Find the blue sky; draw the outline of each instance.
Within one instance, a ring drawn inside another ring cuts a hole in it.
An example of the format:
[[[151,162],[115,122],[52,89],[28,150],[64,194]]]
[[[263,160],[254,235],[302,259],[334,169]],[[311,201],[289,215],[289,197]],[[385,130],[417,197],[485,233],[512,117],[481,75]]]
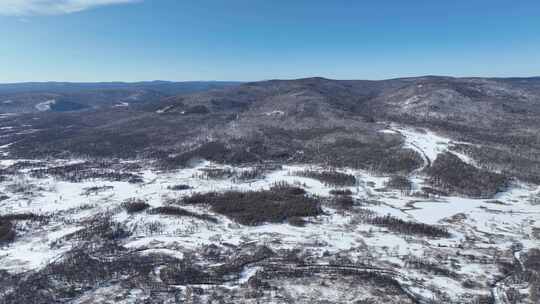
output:
[[[319,76],[340,79],[377,79],[421,75],[482,76],[540,76],[540,1],[464,0],[441,1],[429,0],[379,0],[375,1],[315,0],[97,0],[0,0],[0,82],[41,81],[67,81],[208,80],[254,80]]]

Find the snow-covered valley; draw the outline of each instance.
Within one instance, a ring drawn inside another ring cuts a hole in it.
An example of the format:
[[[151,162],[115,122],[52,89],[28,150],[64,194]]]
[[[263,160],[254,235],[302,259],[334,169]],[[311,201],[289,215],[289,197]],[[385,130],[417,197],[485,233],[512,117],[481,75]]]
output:
[[[300,303],[313,303],[324,300],[334,303],[347,303],[385,299],[391,303],[489,303],[489,299],[498,303],[512,303],[509,299],[521,296],[521,303],[532,303],[527,284],[520,274],[525,272],[522,259],[540,247],[540,186],[516,181],[492,198],[486,199],[425,192],[429,185],[424,170],[418,170],[408,177],[412,184],[407,189],[391,187],[391,176],[349,168],[328,168],[303,164],[268,164],[253,178],[238,178],[256,167],[236,167],[201,161],[188,168],[162,171],[144,163],[116,160],[110,168],[100,166],[103,172],[121,171],[130,174],[130,178],[101,176],[72,180],[54,170],[38,171],[53,168],[77,168],[87,160],[15,160],[6,158],[0,162],[4,177],[1,185],[0,216],[12,222],[15,235],[12,241],[0,245],[0,270],[5,272],[6,278],[0,293],[7,298],[21,292],[21,287],[8,283],[31,278],[40,280],[59,264],[68,273],[70,263],[78,263],[73,257],[79,250],[88,255],[85,264],[115,262],[123,256],[134,256],[150,264],[145,281],[133,285],[124,269],[108,274],[96,285],[62,274],[48,287],[61,286],[72,279],[79,288],[70,303],[106,303],[114,294],[114,302],[139,303],[143,299],[160,299],[161,303],[198,300],[234,302],[244,298],[244,303],[285,303],[291,298]],[[184,199],[202,193],[266,191],[279,184],[305,189],[305,195],[319,201],[322,213],[304,217],[299,225],[290,221],[245,225],[207,205],[188,204]],[[405,137],[405,144],[423,153],[426,168],[442,153],[450,150],[450,140],[430,132],[394,127],[383,132],[398,132]],[[301,172],[333,172],[354,177],[354,184],[337,186]],[[206,273],[203,280],[196,275],[181,279],[173,272],[189,268]],[[129,201],[145,202],[144,210],[132,212],[125,207]],[[181,208],[182,214],[159,213],[163,207]],[[475,164],[468,156],[457,154],[464,162]],[[226,266],[234,269],[218,275]],[[381,286],[385,286],[387,294],[381,295]],[[352,202],[343,206],[342,201]]]

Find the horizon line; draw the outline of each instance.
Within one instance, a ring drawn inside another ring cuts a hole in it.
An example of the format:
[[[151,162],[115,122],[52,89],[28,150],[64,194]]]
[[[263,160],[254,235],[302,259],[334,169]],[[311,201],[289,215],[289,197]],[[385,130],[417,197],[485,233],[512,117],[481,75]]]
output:
[[[367,78],[330,78],[322,76],[310,76],[295,78],[272,78],[256,80],[204,80],[161,80],[163,79],[147,80],[123,81],[124,80],[84,81],[68,81],[58,80],[36,81],[0,82],[0,85],[42,84],[115,84],[113,83],[122,84],[153,83],[209,83],[213,82],[220,83],[249,83],[269,81],[289,81],[313,79],[317,79],[317,78],[336,81],[383,81],[404,79],[425,78],[441,78],[464,79],[531,79],[540,78],[540,75],[532,76],[453,76],[441,74],[440,75],[432,74],[427,74],[423,75],[382,78],[375,78],[371,79]]]

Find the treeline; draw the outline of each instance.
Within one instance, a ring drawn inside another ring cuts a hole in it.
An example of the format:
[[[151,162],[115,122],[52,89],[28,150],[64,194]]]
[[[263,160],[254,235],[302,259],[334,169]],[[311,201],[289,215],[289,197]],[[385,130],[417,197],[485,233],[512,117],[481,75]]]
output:
[[[237,172],[236,177],[236,179],[240,181],[244,181],[255,180],[264,178],[264,176],[267,170],[262,166],[255,166],[257,167],[246,169],[248,170],[244,170]]]
[[[399,190],[405,195],[410,194],[413,189],[413,185],[411,181],[408,177],[401,175],[392,175],[386,183],[386,187]]]
[[[211,180],[220,179],[228,179],[233,177],[236,175],[236,171],[232,169],[228,168],[204,168],[199,170],[200,172],[195,174],[194,177],[202,179],[213,179]]]
[[[393,143],[389,144],[374,141],[370,142],[363,142],[352,139],[340,139],[330,145],[326,145],[319,150],[306,152],[303,160],[307,162],[323,164],[335,167],[350,167],[378,173],[409,173],[421,167],[423,163],[423,158],[414,150],[402,148],[400,144]]]
[[[218,221],[216,218],[208,214],[201,214],[189,211],[183,208],[178,207],[169,205],[152,208],[150,206],[145,200],[136,198],[131,198],[122,202],[122,207],[130,214],[138,213],[146,210],[147,214],[157,214],[173,216],[184,217],[190,217],[209,222],[213,223],[217,223]],[[168,203],[175,203],[175,200],[169,200]]]
[[[290,218],[301,217],[316,216],[323,213],[318,200],[307,195],[304,189],[292,186],[285,183],[277,183],[268,190],[254,191],[228,191],[221,193],[214,192],[208,193],[195,193],[188,197],[182,198],[182,203],[196,205],[206,205],[210,206],[212,211],[226,216],[244,225],[260,225],[266,222],[283,222]]]
[[[123,239],[131,235],[129,229],[122,224],[114,221],[109,215],[99,215],[99,214],[85,222],[85,227],[72,233],[68,234],[54,242],[53,245],[57,245],[67,241],[74,240],[96,242],[105,240],[108,241],[113,241]]]
[[[263,139],[243,138],[230,140],[226,143],[218,141],[204,143],[188,151],[173,151],[152,156],[159,159],[161,166],[165,169],[173,169],[188,166],[193,160],[203,159],[223,164],[258,164],[266,162],[276,162],[285,163],[289,162],[314,164],[340,168],[347,167],[366,170],[378,173],[409,173],[421,167],[423,163],[423,157],[414,150],[403,148],[401,142],[397,141],[388,143],[372,138],[365,142],[346,138],[339,139],[334,142],[321,144],[306,138],[295,140],[297,130],[287,130],[275,128],[265,128]],[[171,158],[169,154],[176,154]]]
[[[333,197],[330,201],[333,205],[339,209],[349,209],[353,207],[355,203],[355,201],[351,196],[347,195],[338,195]]]
[[[135,198],[131,198],[124,201],[121,205],[126,211],[126,212],[131,214],[133,213],[137,213],[145,210],[149,208],[151,206],[144,200]]]
[[[349,196],[353,194],[353,192],[349,189],[333,189],[329,191],[329,194],[337,196],[341,195],[345,196]]]
[[[246,163],[258,161],[258,159],[249,153],[241,150],[240,151],[234,150],[227,146],[223,143],[214,141],[203,144],[189,151],[186,151],[176,156],[172,157],[165,155],[158,155],[161,167],[165,169],[174,169],[188,166],[193,160],[202,159],[213,161],[217,163],[230,163],[234,164],[242,162]]]
[[[429,183],[436,188],[447,192],[460,194],[475,198],[490,198],[497,193],[504,190],[509,185],[509,179],[504,175],[477,168],[464,162],[454,154],[447,152],[438,155],[431,167],[426,170],[429,177]]]
[[[294,175],[315,179],[320,181],[327,186],[332,187],[339,187],[354,186],[358,183],[354,175],[344,173],[334,170],[316,171],[318,170],[304,170],[300,171],[294,172]]]
[[[176,185],[168,186],[167,189],[175,191],[182,191],[192,189],[192,187],[186,184],[178,184]]]
[[[276,166],[269,164],[260,164],[252,167],[243,169],[227,168],[206,168],[200,169],[198,173],[194,174],[193,178],[194,177],[202,179],[214,180],[225,179],[231,179],[235,182],[247,182],[256,180],[264,178],[266,173],[270,171],[276,170],[281,168],[281,166]]]
[[[407,235],[417,235],[431,237],[443,238],[447,238],[451,237],[450,232],[445,228],[422,223],[407,221],[403,220],[399,218],[388,215],[384,216],[378,216],[371,213],[364,214],[364,221],[369,224],[386,228],[390,231]]]
[[[23,169],[35,168],[42,167],[47,167],[47,162],[41,161],[19,161],[15,163],[8,167],[8,170],[13,171],[17,171]]]
[[[122,181],[132,183],[142,183],[144,179],[140,176],[132,173],[117,171],[119,170],[111,170],[110,167],[105,168],[95,167],[91,164],[85,163],[81,163],[42,169],[35,169],[30,171],[31,176],[38,178],[44,178],[48,176],[52,176],[59,179],[72,182],[80,182],[91,179],[102,179],[112,181]]]
[[[88,187],[83,189],[83,194],[87,196],[92,195],[97,195],[98,193],[108,191],[114,189],[114,187],[112,186],[91,186],[93,187]]]
[[[473,158],[478,166],[486,170],[503,172],[507,175],[519,178],[524,181],[539,184],[540,182],[540,148],[534,148],[521,146],[500,147],[492,147],[484,145],[473,145],[459,144],[454,146],[455,150],[465,154]]]
[[[219,221],[216,218],[208,214],[200,214],[192,212],[183,208],[172,206],[162,206],[154,208],[148,210],[147,213],[152,214],[156,214],[173,216],[186,217],[190,217],[209,222],[216,223]]]

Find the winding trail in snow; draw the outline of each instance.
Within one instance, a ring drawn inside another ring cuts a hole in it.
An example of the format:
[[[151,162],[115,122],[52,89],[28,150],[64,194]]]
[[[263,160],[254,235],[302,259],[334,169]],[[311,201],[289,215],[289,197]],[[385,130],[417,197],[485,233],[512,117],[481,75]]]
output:
[[[423,155],[425,165],[424,166],[423,168],[417,169],[418,172],[430,167],[432,162],[430,158],[427,155],[424,150],[415,144],[414,143],[410,143],[411,146],[416,148],[417,152],[418,152]]]
[[[393,133],[397,133],[403,137],[405,142],[405,146],[410,148],[421,154],[424,159],[424,167],[415,171],[420,173],[423,169],[431,167],[432,162],[436,159],[439,154],[450,151],[457,156],[463,161],[470,164],[473,163],[471,158],[461,153],[455,151],[451,151],[450,146],[455,143],[459,143],[468,144],[463,142],[456,142],[449,138],[437,134],[428,129],[424,129],[398,126],[394,124],[390,126],[388,130],[383,130],[380,132],[390,131]]]

